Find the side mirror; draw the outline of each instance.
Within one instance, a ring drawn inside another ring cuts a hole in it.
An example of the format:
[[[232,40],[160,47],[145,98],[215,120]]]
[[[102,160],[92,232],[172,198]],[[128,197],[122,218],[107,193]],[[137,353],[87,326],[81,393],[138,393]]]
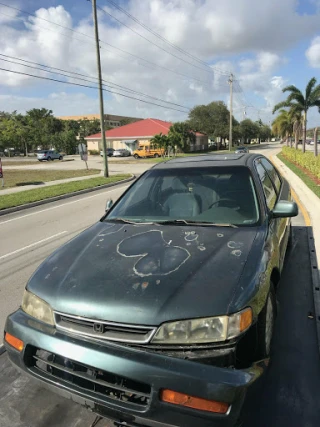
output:
[[[107,212],[113,205],[113,200],[111,199],[109,199],[106,204],[106,208],[105,211]]]
[[[274,208],[271,213],[273,218],[280,218],[293,217],[298,215],[298,207],[296,203],[287,201],[279,200],[276,204]]]

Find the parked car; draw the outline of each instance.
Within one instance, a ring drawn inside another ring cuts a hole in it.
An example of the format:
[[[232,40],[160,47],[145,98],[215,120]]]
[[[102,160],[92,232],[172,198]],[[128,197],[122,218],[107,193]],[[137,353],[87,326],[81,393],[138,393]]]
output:
[[[53,150],[42,150],[37,152],[37,159],[40,161],[45,161],[43,160],[52,161],[56,159],[61,160],[63,160],[63,158],[62,154],[57,151]]]
[[[109,157],[113,156],[114,150],[113,148],[107,148],[107,156]],[[103,150],[100,151],[100,156],[103,157]]]
[[[152,144],[148,143],[139,143],[139,145],[137,149],[133,152],[133,155],[135,159],[152,157],[157,158],[164,155],[164,149],[159,148]]]
[[[236,154],[243,153],[249,153],[249,149],[247,147],[243,146],[239,146],[235,151]]]
[[[106,214],[94,225],[53,253],[36,271],[27,284],[21,307],[6,318],[4,343],[12,363],[56,392],[116,421],[117,425],[202,427],[233,426],[238,418],[247,388],[260,376],[262,371],[256,361],[269,357],[277,308],[276,295],[290,234],[290,217],[298,214],[298,207],[292,200],[288,183],[264,156],[257,154],[228,154],[179,158],[155,165],[130,186],[115,203],[108,201]]]
[[[113,156],[116,157],[124,157],[131,156],[131,152],[129,150],[125,149],[116,149],[115,151],[114,149]]]

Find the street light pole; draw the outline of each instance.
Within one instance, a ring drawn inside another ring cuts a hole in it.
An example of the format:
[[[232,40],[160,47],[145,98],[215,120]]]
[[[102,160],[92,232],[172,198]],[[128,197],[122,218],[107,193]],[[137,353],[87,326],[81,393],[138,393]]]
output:
[[[107,177],[109,176],[108,169],[108,160],[107,153],[106,140],[104,122],[104,112],[103,99],[102,78],[101,67],[100,54],[99,37],[98,28],[97,11],[96,4],[96,0],[92,0],[93,17],[95,34],[96,48],[97,63],[98,75],[99,93],[100,107],[100,123],[101,127],[102,145],[103,152],[104,168],[104,176]]]
[[[230,86],[230,121],[229,138],[229,151],[231,151],[232,145],[232,127],[233,109],[233,74],[231,73],[230,77],[228,81],[228,82]]]

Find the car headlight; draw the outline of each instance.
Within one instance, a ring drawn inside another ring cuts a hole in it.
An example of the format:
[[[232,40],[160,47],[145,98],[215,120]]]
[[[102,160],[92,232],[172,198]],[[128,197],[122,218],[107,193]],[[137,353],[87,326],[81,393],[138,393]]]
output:
[[[37,319],[47,324],[54,325],[53,313],[51,307],[44,301],[35,295],[30,292],[25,290],[23,297],[22,303],[21,307],[24,312]]]
[[[159,344],[202,344],[226,341],[235,337],[236,337],[246,331],[252,325],[252,311],[250,307],[240,312],[229,316],[224,316],[205,318],[178,321],[166,323],[160,326],[152,340],[152,343]]]

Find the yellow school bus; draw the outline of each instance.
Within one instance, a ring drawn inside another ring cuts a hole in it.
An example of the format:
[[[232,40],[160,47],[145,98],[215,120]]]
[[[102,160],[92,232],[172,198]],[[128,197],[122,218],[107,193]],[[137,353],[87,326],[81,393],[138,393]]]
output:
[[[141,158],[152,157],[157,158],[163,155],[164,154],[164,150],[156,147],[148,142],[145,143],[141,142],[138,147],[133,153],[134,158],[139,159],[137,158]]]

